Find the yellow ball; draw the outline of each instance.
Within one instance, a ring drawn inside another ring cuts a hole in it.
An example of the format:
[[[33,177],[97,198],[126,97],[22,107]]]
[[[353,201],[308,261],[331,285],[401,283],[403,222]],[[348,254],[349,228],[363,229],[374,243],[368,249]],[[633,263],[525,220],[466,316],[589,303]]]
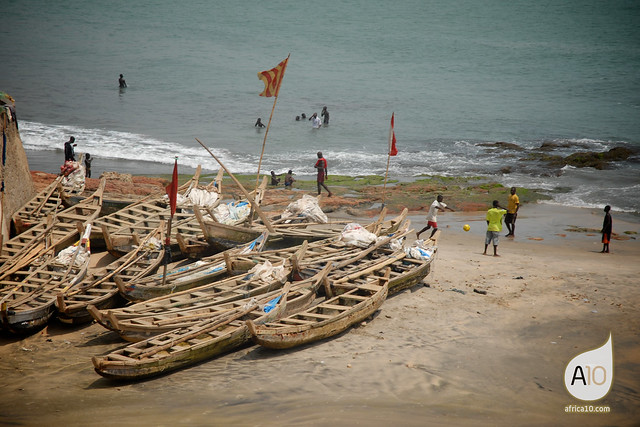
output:
[[[466,223],[463,227],[464,231],[468,231],[470,230],[470,226],[467,224]]]

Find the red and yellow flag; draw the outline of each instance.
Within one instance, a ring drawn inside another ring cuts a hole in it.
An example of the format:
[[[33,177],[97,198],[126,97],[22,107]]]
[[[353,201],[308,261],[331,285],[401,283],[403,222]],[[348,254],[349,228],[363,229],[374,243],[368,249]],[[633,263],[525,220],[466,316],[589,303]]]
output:
[[[398,152],[397,148],[396,147],[396,139],[394,129],[394,113],[392,113],[390,129],[389,140],[389,156],[396,156]]]
[[[259,79],[263,81],[265,85],[265,90],[259,95],[262,96],[269,97],[278,96],[279,91],[285,71],[288,61],[289,57],[281,62],[275,67],[270,70],[260,72],[257,74]]]

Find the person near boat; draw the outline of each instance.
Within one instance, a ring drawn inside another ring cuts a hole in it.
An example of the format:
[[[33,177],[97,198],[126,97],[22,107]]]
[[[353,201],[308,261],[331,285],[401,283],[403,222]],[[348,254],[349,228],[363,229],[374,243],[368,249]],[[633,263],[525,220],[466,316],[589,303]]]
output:
[[[271,176],[271,180],[270,184],[274,186],[276,186],[279,184],[280,180],[280,178],[278,178],[273,170],[270,172]]]
[[[75,161],[75,156],[74,147],[78,145],[75,143],[75,139],[72,135],[68,141],[64,143],[65,162],[70,161]]]
[[[323,156],[322,152],[318,152],[317,155],[318,159],[313,167],[317,170],[317,185],[318,195],[322,194],[321,193],[321,188],[324,188],[328,192],[328,196],[331,197],[332,193],[328,188],[324,182],[328,178],[327,161]],[[314,112],[314,114],[317,119],[317,116]]]
[[[430,206],[426,219],[427,219],[427,226],[426,226],[416,234],[417,238],[419,239],[421,234],[426,231],[432,228],[432,232],[430,236],[431,238],[436,233],[438,229],[437,220],[437,216],[438,210],[444,211],[446,209],[454,212],[454,210],[448,207],[443,201],[443,195],[438,195],[436,199]]]
[[[293,177],[293,172],[290,168],[285,176],[285,180],[284,182],[285,188],[291,189],[292,187],[292,185],[295,180]]]
[[[93,159],[89,153],[87,153],[84,160],[85,166],[85,177],[87,178],[91,178],[91,164]]]

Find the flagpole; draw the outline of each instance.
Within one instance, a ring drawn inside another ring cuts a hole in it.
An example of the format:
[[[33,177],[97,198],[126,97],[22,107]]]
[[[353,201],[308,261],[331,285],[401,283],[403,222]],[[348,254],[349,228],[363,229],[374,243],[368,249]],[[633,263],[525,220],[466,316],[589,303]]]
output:
[[[275,108],[277,101],[281,84],[285,74],[286,70],[286,66],[285,66],[279,81],[278,86],[274,100],[268,123],[266,128],[265,133],[263,140],[262,148],[257,172],[256,181],[256,192],[259,185],[259,177],[264,151],[265,151],[266,141]],[[286,65],[288,65],[288,60],[290,56],[290,52],[286,60]]]
[[[0,191],[1,195],[0,196],[0,254],[2,253],[3,247],[4,236],[3,232],[4,230],[5,202],[5,187],[6,165],[6,152],[7,134],[6,136],[7,128],[7,113],[3,114],[2,134],[2,149],[1,153],[2,159],[2,179]]]
[[[165,250],[163,266],[163,273],[162,286],[165,286],[166,282],[167,265],[171,257],[171,251],[170,244],[171,234],[172,222],[174,215],[174,210],[171,204],[171,195],[169,198],[170,210],[171,214],[167,225],[167,234],[165,238]],[[178,156],[175,156],[175,162],[174,171],[177,166],[177,162]],[[172,185],[176,185],[173,182],[173,174],[172,177]]]
[[[390,126],[389,138],[388,149],[388,156],[386,168],[384,184],[383,189],[383,194],[381,210],[384,209],[385,205],[386,193],[386,187],[390,162],[391,152],[391,147],[392,135],[393,131],[394,131],[392,126]],[[392,113],[392,120],[394,116],[394,113]]]

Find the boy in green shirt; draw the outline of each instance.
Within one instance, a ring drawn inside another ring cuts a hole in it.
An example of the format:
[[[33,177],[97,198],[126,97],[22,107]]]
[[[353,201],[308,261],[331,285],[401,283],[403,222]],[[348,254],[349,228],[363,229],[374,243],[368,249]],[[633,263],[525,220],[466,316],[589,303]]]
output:
[[[507,212],[504,208],[500,206],[498,200],[494,200],[492,208],[488,210],[486,217],[488,226],[486,234],[484,251],[482,255],[487,255],[487,249],[489,244],[493,241],[494,256],[499,256],[497,253],[497,248],[499,241],[499,235],[502,229],[502,218]]]

